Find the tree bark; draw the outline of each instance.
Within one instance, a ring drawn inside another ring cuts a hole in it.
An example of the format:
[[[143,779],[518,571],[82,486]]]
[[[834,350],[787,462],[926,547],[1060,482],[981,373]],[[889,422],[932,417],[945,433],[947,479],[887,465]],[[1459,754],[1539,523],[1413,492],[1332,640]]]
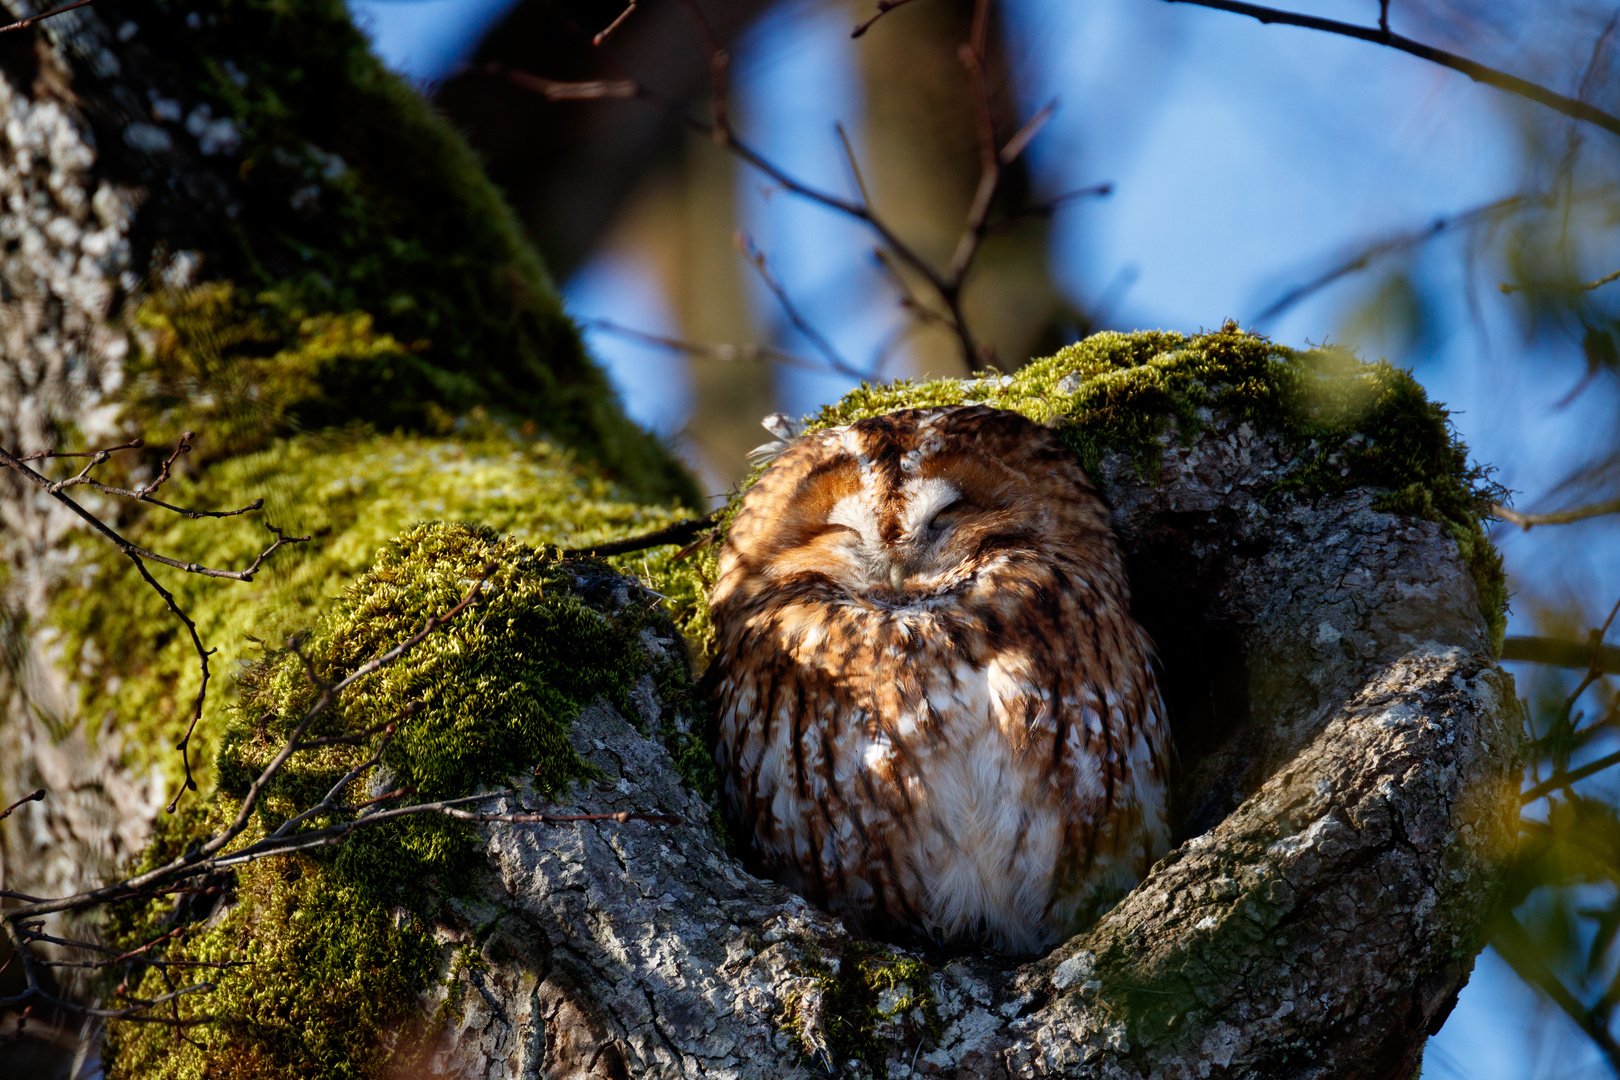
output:
[[[485,967],[434,991],[452,1019],[422,1054],[420,1076],[778,1076],[1359,1077],[1404,1080],[1416,1070],[1425,1038],[1445,1019],[1481,945],[1497,872],[1515,837],[1522,745],[1511,683],[1493,661],[1473,582],[1439,525],[1375,511],[1370,492],[1267,509],[1284,454],[1280,438],[1218,416],[1194,446],[1168,445],[1157,482],[1144,482],[1122,454],[1106,458],[1097,476],[1112,505],[1149,625],[1177,644],[1164,658],[1172,693],[1222,697],[1217,684],[1247,683],[1195,722],[1222,730],[1182,733],[1213,748],[1187,767],[1177,796],[1187,822],[1181,844],[1091,930],[1028,962],[860,942],[796,895],[746,875],[710,833],[706,807],[681,786],[664,750],[599,700],[575,725],[575,746],[610,778],[567,808],[572,812],[662,811],[688,824],[487,825],[488,875],[478,899],[457,906],[463,924],[441,928],[446,940],[480,941]],[[1197,657],[1236,657],[1242,672],[1212,670]]]

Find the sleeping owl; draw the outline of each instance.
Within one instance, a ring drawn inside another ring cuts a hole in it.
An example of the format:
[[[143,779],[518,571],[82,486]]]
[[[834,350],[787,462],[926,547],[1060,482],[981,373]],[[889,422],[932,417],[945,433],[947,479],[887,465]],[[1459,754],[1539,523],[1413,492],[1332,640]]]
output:
[[[1105,506],[1056,432],[1013,413],[981,406],[904,410],[791,440],[743,499],[722,550],[711,602],[718,643],[712,690],[723,803],[753,871],[774,878],[841,916],[855,932],[924,936],[1020,953],[1043,950],[1085,924],[1136,882],[1167,849],[1168,725],[1153,673],[1151,642],[1130,616],[1128,586]]]

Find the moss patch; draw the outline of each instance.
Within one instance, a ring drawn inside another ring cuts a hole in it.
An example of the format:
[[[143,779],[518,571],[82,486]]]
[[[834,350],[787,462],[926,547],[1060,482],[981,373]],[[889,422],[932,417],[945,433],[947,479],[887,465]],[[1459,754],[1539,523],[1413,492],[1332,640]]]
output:
[[[649,663],[638,632],[659,622],[647,593],[618,606],[588,564],[565,563],[482,527],[427,523],[392,540],[299,645],[320,680],[336,681],[417,631],[429,616],[449,610],[489,566],[479,602],[400,661],[363,678],[305,734],[308,739],[353,734],[394,718],[398,729],[383,754],[384,777],[357,781],[343,796],[350,805],[400,787],[425,800],[459,797],[527,773],[542,793],[555,796],[597,773],[569,746],[568,731],[579,711],[599,694],[627,709],[628,690]],[[381,1076],[400,1032],[427,1022],[414,1003],[431,978],[439,955],[427,929],[436,895],[461,892],[480,862],[470,826],[426,815],[360,832],[330,853],[276,858],[248,865],[226,883],[230,902],[221,915],[163,902],[123,915],[117,939],[132,945],[184,923],[189,932],[172,959],[251,961],[252,965],[219,969],[214,993],[180,1000],[181,1017],[227,1017],[192,1030],[198,1046],[175,1046],[168,1030],[151,1026],[121,1028],[114,1045],[115,1074],[148,1077]],[[319,692],[298,655],[278,650],[246,673],[219,752],[219,789],[209,802],[169,825],[147,858],[155,862],[232,817],[246,788],[288,737]],[[247,838],[266,835],[292,814],[317,803],[347,771],[369,759],[380,735],[355,744],[331,744],[295,755],[263,795]],[[130,992],[149,997],[165,992],[159,972],[148,970],[132,981]],[[347,814],[311,818],[308,827],[339,823]]]
[[[925,1038],[937,1039],[943,1030],[934,995],[931,967],[874,942],[850,941],[835,964],[814,956],[801,957],[793,966],[795,973],[811,979],[819,992],[818,1025],[806,1014],[803,994],[787,1001],[779,1022],[796,1038],[806,1058],[837,1074],[846,1061],[857,1060],[865,1064],[878,1079],[888,1077],[887,1059],[907,1022]]]
[[[261,658],[260,641],[276,648],[291,633],[308,630],[400,531],[422,520],[472,520],[530,545],[580,546],[661,526],[686,515],[680,507],[645,506],[550,442],[522,439],[475,417],[463,422],[459,439],[373,435],[361,430],[279,440],[267,450],[222,462],[162,489],[178,505],[223,508],[265,498],[263,512],[215,521],[190,521],[166,514],[145,513],[126,532],[135,542],[166,555],[211,566],[244,567],[271,538],[264,521],[313,540],[277,552],[251,583],[224,581],[153,567],[214,648],[210,707],[200,728],[204,789],[233,690],[232,671]],[[81,705],[91,731],[113,722],[125,733],[129,766],[140,776],[157,767],[174,784],[180,767],[172,748],[185,726],[199,677],[191,642],[126,560],[97,538],[79,539],[79,566],[58,591],[52,606],[70,670],[80,672]]]

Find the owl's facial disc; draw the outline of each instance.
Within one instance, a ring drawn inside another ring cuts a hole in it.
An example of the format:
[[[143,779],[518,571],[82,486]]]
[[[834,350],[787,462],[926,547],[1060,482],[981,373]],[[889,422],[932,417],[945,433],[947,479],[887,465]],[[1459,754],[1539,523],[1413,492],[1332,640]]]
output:
[[[838,500],[827,517],[827,524],[841,532],[840,543],[853,556],[854,578],[845,582],[859,592],[890,592],[902,598],[909,593],[930,593],[955,582],[940,578],[958,562],[946,552],[958,517],[951,512],[962,504],[964,498],[955,485],[940,477],[914,478],[907,480],[897,492],[881,493],[868,484]]]

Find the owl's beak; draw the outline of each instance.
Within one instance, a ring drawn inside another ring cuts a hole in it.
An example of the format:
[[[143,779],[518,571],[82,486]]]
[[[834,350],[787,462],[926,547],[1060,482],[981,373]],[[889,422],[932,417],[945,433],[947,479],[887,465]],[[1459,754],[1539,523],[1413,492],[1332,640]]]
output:
[[[905,568],[900,562],[890,562],[889,573],[891,585],[897,593],[903,591],[903,585],[905,577]]]

